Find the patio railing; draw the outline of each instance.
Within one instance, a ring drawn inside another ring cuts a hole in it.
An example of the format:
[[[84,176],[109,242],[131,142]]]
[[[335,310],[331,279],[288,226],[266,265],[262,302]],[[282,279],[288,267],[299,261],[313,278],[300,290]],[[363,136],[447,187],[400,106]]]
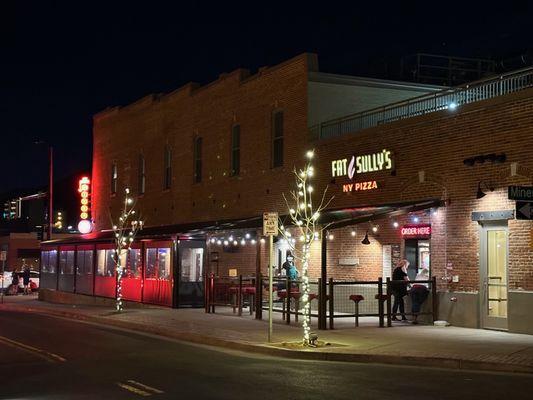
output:
[[[469,84],[447,89],[379,107],[343,117],[320,123],[309,128],[310,141],[340,136],[391,122],[426,114],[446,109],[454,109],[463,105],[512,93],[533,87],[533,67],[516,71],[473,82]]]

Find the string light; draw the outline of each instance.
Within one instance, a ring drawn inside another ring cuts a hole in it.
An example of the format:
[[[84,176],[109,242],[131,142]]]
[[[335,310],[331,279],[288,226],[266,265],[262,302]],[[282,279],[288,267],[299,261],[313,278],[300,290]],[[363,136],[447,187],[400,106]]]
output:
[[[399,223],[396,221],[393,222],[393,227],[396,228],[398,228],[399,227]]]
[[[354,237],[356,236],[356,231],[354,230],[351,231],[351,236]]]

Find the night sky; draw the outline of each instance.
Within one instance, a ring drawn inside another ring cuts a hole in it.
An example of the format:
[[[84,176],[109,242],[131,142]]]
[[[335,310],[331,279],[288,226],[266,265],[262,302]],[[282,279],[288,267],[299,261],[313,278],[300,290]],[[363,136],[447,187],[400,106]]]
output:
[[[190,81],[204,84],[216,79],[220,73],[244,67],[255,71],[258,67],[275,64],[305,51],[318,53],[321,71],[381,77],[405,55],[420,52],[469,57],[506,57],[533,49],[533,7],[526,2],[499,2],[497,7],[487,2],[442,2],[424,1],[362,2],[218,2],[169,2],[149,1],[141,2],[80,2],[16,1],[4,1],[0,6],[0,109],[1,123],[0,192],[45,184],[47,177],[46,145],[33,145],[36,137],[53,144],[56,155],[56,170],[59,177],[91,170],[91,133],[92,115],[109,106],[124,105],[150,93],[171,91]]]

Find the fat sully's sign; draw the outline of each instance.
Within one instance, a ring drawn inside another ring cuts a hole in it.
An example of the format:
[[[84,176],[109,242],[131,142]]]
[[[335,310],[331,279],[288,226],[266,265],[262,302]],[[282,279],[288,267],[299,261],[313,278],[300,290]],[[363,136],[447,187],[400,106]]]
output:
[[[351,180],[358,175],[367,173],[394,169],[393,156],[391,151],[384,148],[381,152],[363,155],[353,155],[350,159],[346,158],[331,161],[331,169],[332,177],[338,177],[347,176]]]

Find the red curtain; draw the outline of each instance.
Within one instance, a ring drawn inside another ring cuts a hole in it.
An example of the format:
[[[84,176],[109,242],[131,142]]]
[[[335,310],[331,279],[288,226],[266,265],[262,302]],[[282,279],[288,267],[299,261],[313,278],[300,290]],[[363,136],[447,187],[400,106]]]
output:
[[[146,278],[144,282],[144,302],[154,304],[170,306],[172,305],[172,281],[170,280]]]

